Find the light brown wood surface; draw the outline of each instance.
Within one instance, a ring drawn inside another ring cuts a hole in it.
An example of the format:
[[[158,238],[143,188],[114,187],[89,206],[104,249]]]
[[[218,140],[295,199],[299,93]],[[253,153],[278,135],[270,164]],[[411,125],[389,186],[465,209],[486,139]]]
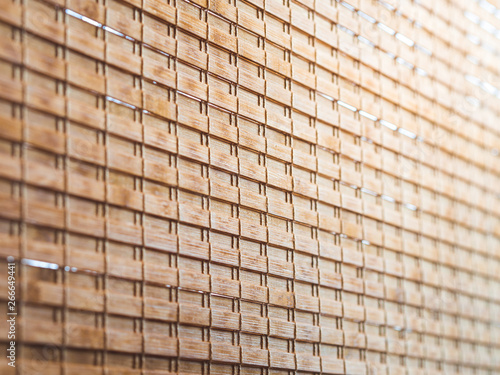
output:
[[[59,375],[290,375],[344,374],[349,375],[492,375],[500,372],[500,44],[500,2],[489,0],[398,0],[0,0],[0,314],[7,314],[7,256],[17,261],[17,368],[0,359],[0,374]],[[0,324],[0,348],[8,348],[6,323]]]

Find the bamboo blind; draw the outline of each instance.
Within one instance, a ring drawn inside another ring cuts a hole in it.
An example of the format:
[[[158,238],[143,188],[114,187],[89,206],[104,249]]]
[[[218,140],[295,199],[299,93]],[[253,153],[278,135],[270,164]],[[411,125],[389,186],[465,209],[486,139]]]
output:
[[[342,374],[363,375],[498,374],[500,370],[500,105],[500,0],[402,0],[0,0],[0,237],[3,276],[11,256],[17,262],[17,352],[16,369],[1,360],[1,374],[88,375],[237,375]],[[7,284],[2,275],[0,292],[2,319],[7,312]],[[6,325],[2,323],[0,342],[4,351],[8,346]]]

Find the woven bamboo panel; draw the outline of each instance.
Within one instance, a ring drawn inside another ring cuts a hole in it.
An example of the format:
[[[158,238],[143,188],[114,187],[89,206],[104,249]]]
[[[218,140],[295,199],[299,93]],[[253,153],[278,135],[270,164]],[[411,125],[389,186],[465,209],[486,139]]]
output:
[[[385,375],[491,375],[500,373],[500,0],[69,0],[0,0],[0,314],[7,315],[7,260],[17,262],[17,297],[16,368],[0,360],[1,374],[82,375],[314,375],[318,374]],[[9,345],[6,322],[0,324],[0,343],[4,354]]]

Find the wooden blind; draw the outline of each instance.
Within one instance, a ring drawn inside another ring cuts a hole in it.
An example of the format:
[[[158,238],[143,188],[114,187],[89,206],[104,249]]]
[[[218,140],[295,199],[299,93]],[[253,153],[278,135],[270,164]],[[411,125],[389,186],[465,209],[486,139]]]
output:
[[[7,261],[16,263],[16,368],[0,360],[1,374],[84,375],[317,375],[321,374],[382,375],[491,375],[500,373],[500,0],[0,0],[0,275],[7,274]],[[0,292],[2,319],[7,315],[8,277],[2,275]],[[5,321],[0,331],[2,354],[10,347]]]

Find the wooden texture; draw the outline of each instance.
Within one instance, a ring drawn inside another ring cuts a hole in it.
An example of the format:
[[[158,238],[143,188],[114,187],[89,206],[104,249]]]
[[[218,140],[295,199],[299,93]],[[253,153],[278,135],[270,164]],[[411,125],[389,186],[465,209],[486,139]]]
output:
[[[351,375],[491,375],[500,373],[500,41],[500,2],[496,0],[401,0],[0,0],[0,275],[4,275],[7,256],[18,261],[18,354],[16,370],[0,360],[0,374],[94,375],[290,375],[342,374]],[[0,313],[6,314],[7,277],[0,277]],[[7,349],[6,322],[0,324],[0,344]]]

